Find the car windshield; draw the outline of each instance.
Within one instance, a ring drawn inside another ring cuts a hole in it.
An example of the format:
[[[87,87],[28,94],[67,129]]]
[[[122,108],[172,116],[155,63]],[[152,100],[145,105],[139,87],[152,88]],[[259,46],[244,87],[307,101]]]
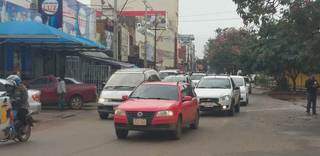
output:
[[[116,73],[111,76],[111,77],[108,81],[104,89],[105,90],[133,90],[133,89],[144,81],[144,74],[140,73]]]
[[[186,77],[184,76],[169,76],[164,79],[163,78],[163,82],[186,82]]]
[[[191,80],[199,80],[203,77],[205,76],[203,75],[192,75],[191,78]]]
[[[131,95],[130,98],[147,99],[153,99],[170,100],[178,100],[178,90],[177,86],[173,86],[156,84],[142,84],[144,85],[140,85]]]
[[[232,78],[235,84],[235,85],[239,87],[240,86],[244,86],[244,80],[245,79],[241,78],[235,77],[237,78]]]
[[[229,79],[225,78],[204,78],[203,80],[202,78],[197,87],[198,88],[214,88],[229,89],[231,88],[231,84]]]
[[[168,76],[175,75],[178,73],[172,72],[160,72],[159,75],[161,79],[163,79],[167,77]]]

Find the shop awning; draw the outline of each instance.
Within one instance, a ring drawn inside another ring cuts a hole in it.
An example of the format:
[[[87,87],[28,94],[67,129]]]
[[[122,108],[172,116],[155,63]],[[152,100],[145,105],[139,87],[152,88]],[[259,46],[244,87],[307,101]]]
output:
[[[99,52],[81,52],[80,54],[85,57],[96,60],[97,61],[106,63],[110,65],[115,66],[122,68],[132,68],[137,67],[133,64],[132,64],[124,62],[117,61],[111,58],[107,55],[105,53]]]
[[[34,47],[45,48],[53,48],[57,51],[61,50],[62,51],[104,51],[105,47],[102,45],[90,40],[80,37],[76,37],[65,33],[60,30],[54,28],[40,23],[28,21],[29,22],[23,22],[13,21],[11,22],[0,23],[0,45],[26,45]]]

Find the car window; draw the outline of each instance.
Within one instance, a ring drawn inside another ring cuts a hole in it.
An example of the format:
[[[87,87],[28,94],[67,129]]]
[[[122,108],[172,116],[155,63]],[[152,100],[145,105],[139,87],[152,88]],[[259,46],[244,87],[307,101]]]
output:
[[[75,84],[74,82],[68,79],[65,79],[65,83],[68,85]]]
[[[178,100],[178,88],[177,86],[173,86],[156,84],[143,84],[136,88],[136,89],[130,96],[130,98],[147,99],[154,99],[171,100]]]
[[[111,77],[108,81],[105,87],[104,86],[104,90],[132,90],[137,86],[141,84],[141,83],[145,81],[145,77],[143,73],[116,73],[111,76]]]
[[[191,80],[199,80],[203,77],[205,76],[203,75],[192,75],[191,78]]]
[[[187,83],[187,78],[184,76],[169,76],[164,79],[162,80],[165,82],[180,82]]]
[[[235,85],[239,87],[240,86],[244,86],[245,84],[244,79],[239,77],[240,78],[236,77],[233,77],[232,80],[234,81]]]
[[[35,80],[31,82],[30,81],[30,85],[29,83],[30,88],[36,88],[43,87],[43,86],[48,84],[48,79],[46,78],[40,78]]]
[[[156,81],[160,81],[159,77],[157,75],[153,74],[152,74],[149,79],[148,81],[152,81],[150,82]]]
[[[223,89],[229,89],[231,88],[231,84],[229,79],[227,78],[204,78],[202,79],[201,79],[197,87],[198,88],[213,88],[220,89],[218,88]]]

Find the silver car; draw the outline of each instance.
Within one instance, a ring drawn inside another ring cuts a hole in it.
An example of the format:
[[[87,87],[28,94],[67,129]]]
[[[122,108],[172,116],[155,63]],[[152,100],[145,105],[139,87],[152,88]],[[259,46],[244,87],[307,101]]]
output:
[[[38,90],[29,89],[28,92],[28,101],[30,106],[29,110],[31,114],[37,114],[41,112],[41,107],[40,96],[41,92]],[[5,79],[0,79],[0,100],[6,98],[3,96],[6,92],[5,84],[10,84],[10,82]]]

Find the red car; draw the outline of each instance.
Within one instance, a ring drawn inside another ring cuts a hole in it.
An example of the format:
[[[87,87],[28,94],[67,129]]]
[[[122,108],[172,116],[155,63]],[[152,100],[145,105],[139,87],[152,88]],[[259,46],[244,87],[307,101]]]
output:
[[[67,92],[65,96],[65,101],[69,104],[72,109],[81,109],[83,105],[83,103],[88,102],[95,102],[97,98],[97,90],[95,85],[87,84],[85,84],[74,79],[70,78],[65,78],[65,80]],[[28,88],[40,90],[41,92],[40,100],[43,105],[46,104],[57,104],[58,102],[57,88],[58,84],[58,78],[53,76],[46,76],[31,81],[28,85]]]
[[[130,96],[131,97],[125,96],[123,98],[124,102],[115,110],[114,121],[116,134],[119,139],[123,139],[127,137],[129,130],[142,131],[168,131],[174,139],[179,139],[181,135],[182,129],[188,126],[193,129],[197,129],[199,122],[199,107],[197,98],[192,88],[189,84],[170,82],[155,82],[151,83],[145,83],[136,88]]]

